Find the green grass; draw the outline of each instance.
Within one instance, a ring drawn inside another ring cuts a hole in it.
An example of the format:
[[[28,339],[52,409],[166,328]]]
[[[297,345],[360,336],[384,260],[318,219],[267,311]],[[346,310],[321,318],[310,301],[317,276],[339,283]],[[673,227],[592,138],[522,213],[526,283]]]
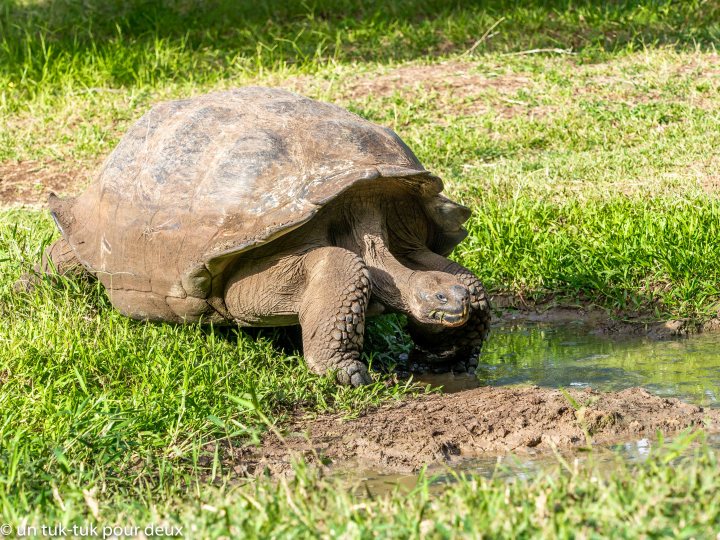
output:
[[[15,528],[59,523],[68,528],[95,524],[101,537],[104,527],[144,527],[151,525],[170,531],[179,526],[185,538],[482,538],[658,538],[715,539],[720,522],[720,479],[717,453],[702,444],[693,444],[694,436],[685,436],[672,443],[658,446],[644,462],[630,466],[618,457],[613,464],[590,459],[580,465],[558,457],[558,464],[528,479],[503,480],[503,467],[499,465],[492,478],[452,473],[438,484],[439,477],[422,473],[413,489],[397,488],[381,494],[369,492],[364,485],[334,478],[323,478],[299,465],[294,479],[271,482],[264,480],[209,486],[191,484],[189,497],[170,492],[163,499],[141,487],[117,495],[76,487],[59,487],[44,506],[5,508],[2,519]]]
[[[76,2],[66,0],[48,3],[3,0],[0,24],[0,72],[32,96],[48,85],[97,86],[163,86],[171,81],[211,82],[226,78],[229,72],[277,69],[292,65],[313,71],[327,62],[390,62],[471,50],[476,53],[544,48],[590,49],[594,54],[642,48],[646,45],[710,43],[720,35],[720,9],[715,2],[625,1],[609,3],[582,1],[519,2],[515,1],[468,2],[431,0],[354,1],[318,0],[297,3],[272,0],[258,3],[180,1]]]
[[[594,303],[621,317],[708,319],[720,308],[718,175],[720,136],[720,62],[713,49],[720,34],[720,3],[713,1],[526,2],[346,1],[284,2],[0,1],[0,166],[34,159],[48,167],[91,168],[112,149],[129,125],[156,102],[246,84],[282,85],[339,104],[398,131],[428,168],[444,177],[448,192],[473,208],[469,237],[453,255],[479,274],[490,291],[563,304]],[[0,513],[5,521],[121,524],[182,523],[188,537],[250,536],[455,537],[462,534],[518,537],[643,536],[711,537],[719,531],[717,456],[706,448],[677,463],[675,446],[639,466],[619,465],[611,476],[596,475],[592,467],[511,483],[468,476],[441,490],[424,478],[413,492],[370,497],[338,480],[319,479],[300,467],[296,481],[228,482],[233,474],[207,446],[215,441],[250,442],[299,411],[314,415],[333,410],[353,414],[369,406],[419,391],[378,374],[379,383],[363,389],[336,388],[331,379],[311,375],[292,346],[280,348],[274,332],[252,336],[230,329],[144,324],[120,317],[97,286],[69,279],[44,284],[29,296],[14,294],[11,283],[38,260],[41,250],[56,234],[46,213],[31,209],[0,210]],[[373,362],[390,362],[406,348],[396,319],[384,319],[369,330]]]
[[[529,301],[550,299],[559,304],[590,303],[607,307],[618,316],[656,320],[674,316],[702,320],[717,314],[719,306],[720,278],[717,263],[720,258],[720,246],[717,241],[720,230],[720,204],[717,199],[700,196],[651,199],[616,197],[606,200],[570,200],[559,203],[552,203],[523,194],[508,200],[501,194],[493,194],[499,202],[483,205],[471,222],[469,239],[458,251],[458,258],[480,275],[491,290],[519,294]]]

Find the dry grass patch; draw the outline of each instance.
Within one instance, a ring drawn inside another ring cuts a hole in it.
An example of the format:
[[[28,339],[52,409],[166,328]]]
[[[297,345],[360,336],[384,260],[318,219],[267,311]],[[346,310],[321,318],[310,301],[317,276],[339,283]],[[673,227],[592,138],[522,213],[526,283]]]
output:
[[[720,192],[720,157],[716,154],[708,155],[706,159],[697,162],[692,165],[690,169],[695,176],[699,185],[704,192],[709,193],[716,193]]]
[[[320,76],[303,75],[286,77],[273,76],[257,83],[281,86],[296,92],[339,103],[362,102],[368,100],[396,100],[408,103],[427,103],[438,115],[467,116],[493,112],[498,116],[507,118],[524,114],[549,114],[552,108],[535,106],[513,99],[519,91],[536,92],[539,86],[536,78],[530,73],[516,73],[499,66],[488,66],[458,59],[431,64],[409,64],[391,67],[383,66],[360,72],[346,68]]]
[[[284,87],[320,100],[337,103],[398,131],[429,168],[443,174],[450,188],[499,182],[529,186],[554,199],[583,198],[618,192],[631,195],[651,189],[653,195],[693,192],[717,192],[720,182],[713,149],[716,145],[717,97],[720,90],[720,55],[700,52],[680,53],[668,49],[629,54],[601,63],[589,63],[578,57],[461,56],[433,63],[325,65],[312,74],[289,68],[259,73],[238,72],[212,84],[171,83],[161,88],[86,89],[42,98],[2,118],[8,130],[0,134],[0,204],[42,204],[50,190],[73,194],[87,179],[95,164],[110,152],[129,125],[155,103],[250,84]]]
[[[18,206],[22,205],[43,206],[46,202],[49,194],[53,192],[59,195],[75,195],[82,191],[90,180],[97,163],[93,162],[81,163],[69,163],[47,159],[43,160],[11,161],[0,164],[0,206]]]
[[[478,65],[470,62],[456,61],[448,61],[429,65],[404,65],[377,75],[369,74],[348,82],[346,96],[352,99],[357,99],[371,93],[377,96],[391,96],[397,89],[423,88],[436,91],[461,90],[468,94],[478,93],[489,88],[505,93],[515,92],[519,89],[528,87],[534,84],[530,74],[500,73],[493,71],[482,73]]]

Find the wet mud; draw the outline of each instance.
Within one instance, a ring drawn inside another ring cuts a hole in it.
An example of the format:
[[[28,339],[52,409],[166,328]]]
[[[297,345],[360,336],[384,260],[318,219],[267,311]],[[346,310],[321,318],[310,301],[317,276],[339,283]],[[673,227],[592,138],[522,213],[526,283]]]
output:
[[[495,311],[493,325],[550,324],[563,324],[570,323],[582,325],[590,329],[592,333],[615,336],[643,336],[653,339],[661,340],[707,332],[720,332],[720,318],[716,317],[703,322],[692,320],[669,320],[661,321],[650,319],[637,312],[623,313],[613,313],[588,303],[579,302],[573,306],[558,304],[551,302],[528,302],[514,295],[493,295],[490,300]]]
[[[431,394],[384,405],[349,420],[335,414],[312,419],[297,419],[282,433],[269,433],[259,447],[226,449],[224,453],[238,474],[283,474],[291,471],[293,460],[299,457],[317,465],[352,466],[368,470],[412,473],[427,465],[456,462],[464,458],[574,448],[654,436],[659,432],[669,435],[688,428],[705,428],[711,431],[720,429],[720,410],[690,405],[675,399],[660,398],[638,387],[618,392],[599,392],[588,389],[564,391],[537,387],[481,387],[450,394]]]

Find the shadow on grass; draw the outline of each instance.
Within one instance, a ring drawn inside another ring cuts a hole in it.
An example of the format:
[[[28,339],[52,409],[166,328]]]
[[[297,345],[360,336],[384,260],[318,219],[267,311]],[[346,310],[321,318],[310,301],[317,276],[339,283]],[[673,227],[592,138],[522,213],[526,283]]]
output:
[[[536,48],[561,48],[593,54],[658,44],[682,47],[710,47],[720,35],[720,6],[719,2],[651,0],[605,2],[556,0],[503,1],[383,0],[310,0],[303,2],[269,0],[250,2],[183,0],[150,1],[146,0],[51,0],[41,1],[0,0],[0,72],[37,82],[50,80],[55,71],[71,72],[80,77],[89,64],[108,73],[109,83],[120,85],[143,83],[177,77],[199,77],[203,70],[259,69],[297,63],[308,68],[327,61],[397,61],[473,50],[476,54],[491,51],[513,52]],[[153,69],[139,70],[137,65],[150,63]]]
[[[402,370],[406,370],[405,360],[399,360],[401,352],[408,353],[412,348],[412,343],[409,336],[404,332],[404,319],[396,315],[385,315],[368,320],[363,350],[366,360],[372,357],[374,370],[386,373],[395,372],[399,363]],[[269,340],[279,355],[288,356],[303,356],[302,330],[299,325],[279,327],[240,327],[233,325],[223,326],[203,327],[205,333],[211,333],[215,336],[229,343],[236,343],[239,335],[245,336],[253,340]]]

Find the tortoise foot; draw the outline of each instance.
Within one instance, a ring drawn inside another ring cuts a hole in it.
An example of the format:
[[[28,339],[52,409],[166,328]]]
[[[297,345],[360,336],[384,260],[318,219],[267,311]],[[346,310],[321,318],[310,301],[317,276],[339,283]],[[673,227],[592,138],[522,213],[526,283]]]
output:
[[[356,387],[372,383],[372,379],[365,364],[358,360],[350,360],[342,363],[342,367],[339,368],[336,373],[337,379],[340,384],[350,385]]]

